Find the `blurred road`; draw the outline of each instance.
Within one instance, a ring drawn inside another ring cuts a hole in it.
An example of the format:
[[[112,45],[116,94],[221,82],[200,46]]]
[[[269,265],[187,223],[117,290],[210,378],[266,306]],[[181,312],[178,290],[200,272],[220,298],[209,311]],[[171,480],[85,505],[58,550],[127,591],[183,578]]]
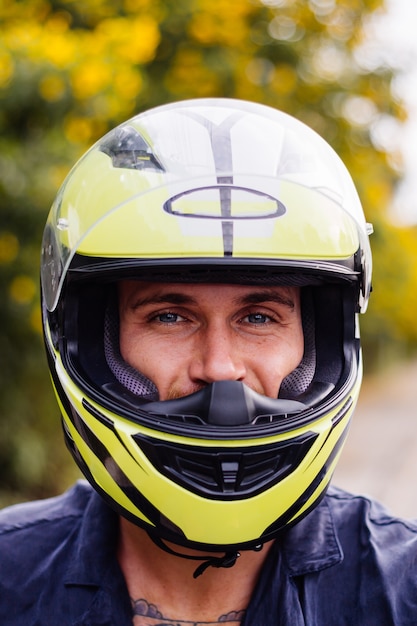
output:
[[[409,364],[396,366],[379,376],[368,380],[364,383],[344,450],[333,480],[334,484],[353,492],[372,496],[377,499],[396,515],[417,518],[417,360]]]

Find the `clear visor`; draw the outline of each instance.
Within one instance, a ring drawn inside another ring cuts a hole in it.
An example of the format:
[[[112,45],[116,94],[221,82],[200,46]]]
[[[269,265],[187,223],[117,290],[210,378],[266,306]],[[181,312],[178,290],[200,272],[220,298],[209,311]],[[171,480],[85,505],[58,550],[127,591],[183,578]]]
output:
[[[264,211],[278,211],[280,205],[275,203],[277,183],[287,182],[315,192],[352,218],[361,241],[367,240],[365,219],[358,196],[348,171],[331,147],[311,129],[288,115],[258,104],[219,99],[190,101],[163,106],[137,116],[112,131],[96,143],[74,167],[63,184],[52,207],[44,233],[41,268],[43,293],[48,310],[53,310],[56,306],[65,276],[75,253],[83,249],[83,242],[102,221],[125,205],[152,197],[173,198],[193,192],[199,197],[197,190],[233,186],[247,190],[248,180],[256,181],[250,210],[263,212],[261,217],[268,218]],[[152,210],[155,215],[170,204],[153,200]],[[252,218],[244,213],[235,219]],[[106,256],[104,243],[100,254]],[[307,205],[302,210],[307,214],[309,209]],[[260,195],[264,193],[267,205]],[[137,258],[142,256],[138,247]]]

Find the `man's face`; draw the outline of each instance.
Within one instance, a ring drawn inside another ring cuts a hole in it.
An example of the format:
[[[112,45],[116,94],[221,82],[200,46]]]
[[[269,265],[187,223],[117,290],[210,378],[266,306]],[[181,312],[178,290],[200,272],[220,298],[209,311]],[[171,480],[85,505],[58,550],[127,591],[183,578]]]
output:
[[[153,381],[158,389],[161,400],[181,397],[197,391],[209,383],[225,380],[241,381],[257,392],[276,399],[283,378],[296,368],[302,359],[304,344],[301,317],[299,288],[276,286],[270,287],[206,284],[153,283],[125,280],[119,286],[120,332],[120,350],[125,361]]]

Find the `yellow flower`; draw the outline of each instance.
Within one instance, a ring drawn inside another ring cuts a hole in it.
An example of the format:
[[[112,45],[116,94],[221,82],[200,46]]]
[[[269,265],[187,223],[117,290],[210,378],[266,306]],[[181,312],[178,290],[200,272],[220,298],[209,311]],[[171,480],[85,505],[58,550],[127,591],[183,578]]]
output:
[[[88,142],[92,136],[92,126],[91,122],[87,118],[72,116],[68,116],[64,123],[64,131],[67,138],[70,142],[75,143],[79,143],[84,144]]]
[[[4,264],[12,262],[16,258],[19,251],[19,242],[16,236],[10,232],[6,231],[0,233],[0,264]]]
[[[12,281],[9,287],[9,292],[11,297],[16,303],[21,304],[27,304],[31,302],[34,297],[36,293],[36,285],[34,281],[29,276],[25,275],[17,275]]]
[[[57,101],[61,99],[65,92],[65,83],[62,77],[56,74],[50,74],[45,76],[40,80],[39,87],[39,91],[43,99],[49,102],[53,102]]]
[[[78,99],[87,99],[99,93],[112,83],[112,68],[106,61],[99,59],[87,59],[72,70],[71,80],[74,96]]]
[[[14,69],[14,64],[10,54],[5,51],[0,51],[0,88],[7,86],[11,79],[13,75]]]
[[[127,65],[126,67],[118,69],[114,78],[113,87],[114,85],[114,90],[119,97],[128,100],[136,97],[141,90],[143,81],[140,73]]]
[[[158,24],[151,16],[144,15],[133,18],[116,18],[103,20],[98,26],[98,32],[104,36],[108,42],[109,51],[113,51],[114,57],[120,57],[124,60],[133,63],[145,63],[151,61],[153,58],[160,40],[160,34]]]
[[[276,66],[274,70],[271,85],[273,89],[276,93],[284,95],[292,93],[295,89],[297,84],[297,73],[290,65],[286,64],[281,64]]]

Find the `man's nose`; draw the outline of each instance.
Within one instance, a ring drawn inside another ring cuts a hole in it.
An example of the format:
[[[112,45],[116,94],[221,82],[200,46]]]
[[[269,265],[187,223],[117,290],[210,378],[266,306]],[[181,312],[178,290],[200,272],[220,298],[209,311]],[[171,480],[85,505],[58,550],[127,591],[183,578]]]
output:
[[[246,369],[243,357],[239,348],[237,339],[233,335],[233,330],[213,327],[205,329],[201,335],[198,342],[198,347],[190,366],[190,378],[196,382],[203,383],[210,383],[223,380],[232,380],[243,381],[246,374]]]

